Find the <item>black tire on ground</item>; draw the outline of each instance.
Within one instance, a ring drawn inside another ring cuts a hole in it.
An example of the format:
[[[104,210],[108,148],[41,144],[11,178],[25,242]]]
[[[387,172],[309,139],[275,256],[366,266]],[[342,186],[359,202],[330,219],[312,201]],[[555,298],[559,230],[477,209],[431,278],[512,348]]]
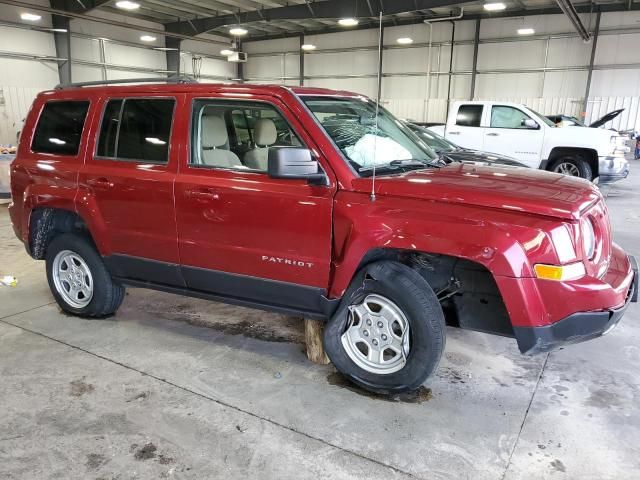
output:
[[[71,233],[65,233],[55,237],[47,248],[46,257],[46,270],[48,283],[55,300],[63,311],[77,316],[97,318],[104,317],[115,313],[123,301],[125,294],[125,288],[121,285],[114,282],[103,261],[90,239]],[[73,252],[83,259],[90,271],[93,279],[93,295],[90,302],[82,308],[77,308],[69,304],[57,290],[53,277],[53,264],[57,254],[65,249]]]
[[[338,371],[360,386],[375,393],[389,395],[415,390],[435,371],[442,355],[445,344],[445,321],[443,311],[435,294],[425,279],[409,267],[394,261],[379,261],[366,266],[357,274],[346,292],[336,313],[326,324],[324,334],[325,351]],[[410,349],[404,366],[394,373],[376,374],[361,368],[348,355],[342,343],[341,337],[348,327],[349,313],[348,306],[361,302],[368,294],[377,294],[386,297],[398,306],[408,320],[409,326]]]
[[[550,170],[557,173],[564,173],[566,172],[559,171],[562,165],[566,164],[574,166],[577,170],[579,174],[578,176],[587,180],[592,181],[593,179],[593,172],[591,167],[589,163],[583,159],[578,157],[563,157],[554,161],[551,166]]]

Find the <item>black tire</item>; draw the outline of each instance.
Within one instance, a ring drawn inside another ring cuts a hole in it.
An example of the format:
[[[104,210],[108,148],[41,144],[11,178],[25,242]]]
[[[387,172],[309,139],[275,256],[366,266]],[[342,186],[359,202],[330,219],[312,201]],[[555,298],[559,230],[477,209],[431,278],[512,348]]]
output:
[[[65,233],[55,237],[48,246],[46,254],[46,269],[49,286],[56,301],[63,311],[78,316],[96,318],[105,317],[116,312],[125,297],[125,288],[121,285],[114,282],[103,261],[90,239],[70,233]],[[58,253],[65,250],[72,251],[84,260],[90,271],[93,281],[93,294],[89,303],[81,308],[76,308],[67,302],[57,289],[53,277],[53,264]]]
[[[359,386],[374,393],[389,395],[415,390],[421,386],[437,367],[445,347],[445,321],[443,311],[435,294],[425,279],[412,269],[400,263],[391,261],[379,261],[366,266],[356,275],[344,296],[336,313],[326,324],[324,334],[325,351],[337,370]],[[346,330],[349,317],[348,307],[362,301],[367,295],[372,293],[384,296],[397,305],[408,320],[410,331],[410,349],[403,367],[394,373],[376,374],[361,368],[350,358],[342,344],[341,337]]]
[[[577,168],[579,175],[576,175],[582,178],[591,181],[593,180],[593,172],[591,167],[589,163],[583,159],[578,157],[563,157],[553,162],[550,170],[557,173],[563,173],[555,171],[563,164],[569,164],[574,166]]]

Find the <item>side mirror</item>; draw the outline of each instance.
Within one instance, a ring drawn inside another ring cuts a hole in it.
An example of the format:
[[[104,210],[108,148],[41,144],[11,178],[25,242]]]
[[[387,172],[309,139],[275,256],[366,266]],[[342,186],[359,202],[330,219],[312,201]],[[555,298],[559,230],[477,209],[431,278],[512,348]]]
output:
[[[535,120],[531,119],[525,119],[523,123],[523,126],[528,129],[538,129],[540,128],[538,123]]]
[[[268,154],[268,175],[273,178],[300,179],[305,179],[312,184],[325,184],[326,178],[324,173],[319,172],[318,162],[312,158],[311,151],[305,148],[293,147],[270,147]]]

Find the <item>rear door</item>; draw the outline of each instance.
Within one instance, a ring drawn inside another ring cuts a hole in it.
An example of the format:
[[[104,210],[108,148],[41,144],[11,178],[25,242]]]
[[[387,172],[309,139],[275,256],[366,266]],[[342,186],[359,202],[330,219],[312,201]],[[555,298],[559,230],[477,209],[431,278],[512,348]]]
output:
[[[539,124],[537,128],[530,128],[524,124],[528,120],[535,120],[521,109],[511,106],[494,104],[489,107],[488,128],[484,129],[485,134],[483,151],[500,154],[515,158],[531,168],[538,168],[540,164],[542,147],[544,136],[544,130]]]
[[[452,113],[453,118],[449,119],[450,125],[447,129],[446,137],[456,144],[465,148],[482,150],[484,129],[481,127],[484,105],[480,104],[459,104]]]
[[[249,168],[245,158],[255,155],[246,150],[246,141],[238,140],[255,138],[252,127],[260,121],[273,122],[276,131],[270,145],[259,145],[262,149],[305,145],[318,157],[319,151],[300,124],[283,103],[271,97],[254,96],[251,101],[237,99],[188,97],[191,110],[191,142],[185,153],[176,182],[176,208],[179,244],[183,275],[190,288],[226,297],[233,297],[256,303],[318,312],[320,296],[326,292],[329,282],[332,230],[332,207],[336,183],[323,158],[318,158],[329,178],[329,185],[311,185],[304,180],[271,178],[265,170]]]
[[[173,192],[178,160],[177,137],[174,128],[174,114],[183,100],[182,96],[153,95],[142,97],[103,98],[99,131],[85,165],[80,174],[79,183],[87,198],[80,200],[94,205],[94,214],[102,225],[109,252],[106,261],[116,276],[165,284],[183,285],[180,275]]]

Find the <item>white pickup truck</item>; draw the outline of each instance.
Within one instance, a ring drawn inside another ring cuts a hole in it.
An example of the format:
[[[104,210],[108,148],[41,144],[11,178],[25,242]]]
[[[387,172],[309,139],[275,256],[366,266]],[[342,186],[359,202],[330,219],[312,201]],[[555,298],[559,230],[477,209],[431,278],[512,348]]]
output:
[[[629,171],[629,164],[623,155],[630,150],[626,145],[626,140],[615,131],[585,127],[559,128],[547,118],[523,105],[505,102],[481,101],[469,101],[467,102],[454,102],[450,109],[446,125],[429,127],[430,129],[463,147],[505,155],[514,158],[532,168],[539,168],[592,180],[598,178],[600,183],[616,181],[626,177]]]

